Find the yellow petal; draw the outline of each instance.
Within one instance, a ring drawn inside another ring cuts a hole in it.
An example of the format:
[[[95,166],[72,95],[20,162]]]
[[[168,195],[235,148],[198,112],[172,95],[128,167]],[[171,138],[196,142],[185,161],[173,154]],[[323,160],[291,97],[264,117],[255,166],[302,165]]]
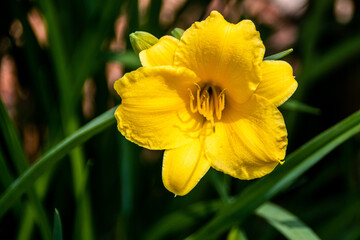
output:
[[[162,177],[164,185],[169,191],[177,195],[181,196],[186,194],[191,191],[210,168],[210,163],[205,158],[204,153],[199,140],[196,140],[183,146],[175,149],[166,150],[164,154],[162,174]]]
[[[118,122],[118,129],[127,139],[141,146],[151,149],[162,149],[175,148],[183,145],[193,140],[197,135],[198,130],[201,126],[202,119],[199,114],[193,114],[189,108],[189,93],[188,88],[195,88],[193,82],[199,81],[193,72],[184,68],[175,68],[168,66],[150,68],[142,67],[135,71],[124,75],[124,77],[116,81],[114,87],[122,99],[122,103],[115,112],[115,116]]]
[[[271,172],[285,156],[287,141],[287,134],[283,118],[281,114],[276,107],[264,98],[254,95],[250,99],[250,100],[241,105],[236,105],[232,104],[228,105],[221,121],[216,123],[215,132],[206,138],[206,155],[212,166],[216,169],[239,179],[251,179],[261,177]]]
[[[172,65],[173,63],[174,53],[177,46],[179,42],[179,40],[171,36],[164,36],[154,45],[146,50],[140,52],[139,56],[141,62],[143,66],[155,66]]]
[[[260,65],[262,61],[265,50],[259,34],[256,30],[254,24],[249,20],[242,21],[235,25],[227,22],[218,12],[213,11],[207,19],[201,22],[194,23],[189,29],[185,31],[176,50],[174,58],[174,65],[179,66],[183,66],[192,70],[204,81],[211,82],[222,89],[227,89],[227,96],[232,98],[239,103],[243,103],[250,97],[257,87],[260,82],[261,76],[261,70]]]
[[[262,72],[262,79],[258,87],[254,93],[264,97],[277,106],[281,105],[283,103],[293,94],[296,89],[298,84],[294,78],[293,73],[292,67],[288,63],[284,61],[264,61],[261,66]]]

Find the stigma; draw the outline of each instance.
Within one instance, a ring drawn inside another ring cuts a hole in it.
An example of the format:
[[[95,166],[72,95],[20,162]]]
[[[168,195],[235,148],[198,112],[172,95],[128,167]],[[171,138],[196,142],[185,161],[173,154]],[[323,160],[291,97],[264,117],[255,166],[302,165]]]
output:
[[[189,88],[190,104],[190,108],[193,113],[199,112],[206,120],[210,121],[213,126],[215,126],[215,119],[220,120],[222,116],[222,112],[225,107],[225,89],[222,90],[218,87],[211,84],[207,84],[201,87],[196,83],[195,84],[197,88],[196,95],[196,99],[195,97]]]

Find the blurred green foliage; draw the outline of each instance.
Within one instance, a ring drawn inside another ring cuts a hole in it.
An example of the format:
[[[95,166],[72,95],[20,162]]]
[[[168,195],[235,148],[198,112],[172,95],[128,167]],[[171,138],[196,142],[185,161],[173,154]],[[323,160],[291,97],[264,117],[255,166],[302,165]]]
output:
[[[5,95],[4,74],[0,76],[1,91],[0,114],[0,239],[183,239],[187,237],[191,239],[302,239],[304,233],[308,239],[351,239],[360,238],[360,103],[360,2],[351,0],[342,1],[320,0],[307,2],[294,14],[275,12],[272,20],[266,20],[271,8],[264,8],[258,13],[251,11],[251,1],[210,1],[204,0],[184,1],[169,21],[163,21],[161,15],[166,1],[152,0],[147,8],[142,7],[145,1],[119,0],[90,1],[50,0],[6,0],[0,2],[0,45],[1,69],[5,68],[5,59],[11,58],[16,67],[13,74],[18,81],[15,90],[15,104]],[[131,49],[128,35],[135,31],[148,31],[158,37],[171,32],[175,27],[186,28],[194,21],[202,19],[215,7],[228,19],[254,18],[266,47],[268,56],[291,47],[295,51],[284,58],[294,66],[299,87],[293,98],[282,107],[289,134],[289,149],[285,164],[261,180],[241,181],[211,170],[191,193],[185,196],[176,198],[163,187],[161,179],[161,152],[145,150],[125,140],[116,129],[112,108],[121,102],[109,83],[110,63],[127,72],[141,66],[138,57]],[[274,42],[274,33],[291,25],[296,30],[286,37],[295,39],[290,45],[280,49]],[[47,43],[38,40],[30,15],[36,11],[46,26]],[[349,22],[342,22],[336,14],[339,2],[352,4],[353,13]],[[34,126],[37,138],[29,139],[28,126]],[[34,154],[27,149],[29,142],[39,144]],[[87,85],[95,92],[91,100],[87,99]],[[83,105],[90,102],[92,111],[88,113]],[[271,1],[254,1],[268,7]]]

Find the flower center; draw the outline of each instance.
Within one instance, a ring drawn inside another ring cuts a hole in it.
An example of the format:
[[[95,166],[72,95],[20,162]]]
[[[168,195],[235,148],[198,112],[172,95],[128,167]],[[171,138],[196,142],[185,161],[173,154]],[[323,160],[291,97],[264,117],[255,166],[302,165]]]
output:
[[[190,89],[189,88],[190,102],[190,108],[193,113],[198,112],[214,125],[214,119],[220,120],[222,116],[222,112],[225,107],[225,89],[221,90],[219,87],[208,84],[201,88],[198,84],[194,83],[197,87],[196,96],[196,100],[195,98]]]

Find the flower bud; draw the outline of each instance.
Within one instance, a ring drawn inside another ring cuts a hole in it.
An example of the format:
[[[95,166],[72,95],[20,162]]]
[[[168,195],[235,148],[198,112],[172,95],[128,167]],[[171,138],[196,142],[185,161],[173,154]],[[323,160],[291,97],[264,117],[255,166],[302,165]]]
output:
[[[176,28],[171,31],[171,35],[180,40],[180,39],[182,36],[184,32],[184,30],[180,28]]]
[[[130,42],[135,53],[138,54],[142,51],[147,49],[149,48],[158,42],[158,38],[157,38],[151,34],[143,31],[137,31],[135,32],[130,34],[129,36],[130,38]]]

